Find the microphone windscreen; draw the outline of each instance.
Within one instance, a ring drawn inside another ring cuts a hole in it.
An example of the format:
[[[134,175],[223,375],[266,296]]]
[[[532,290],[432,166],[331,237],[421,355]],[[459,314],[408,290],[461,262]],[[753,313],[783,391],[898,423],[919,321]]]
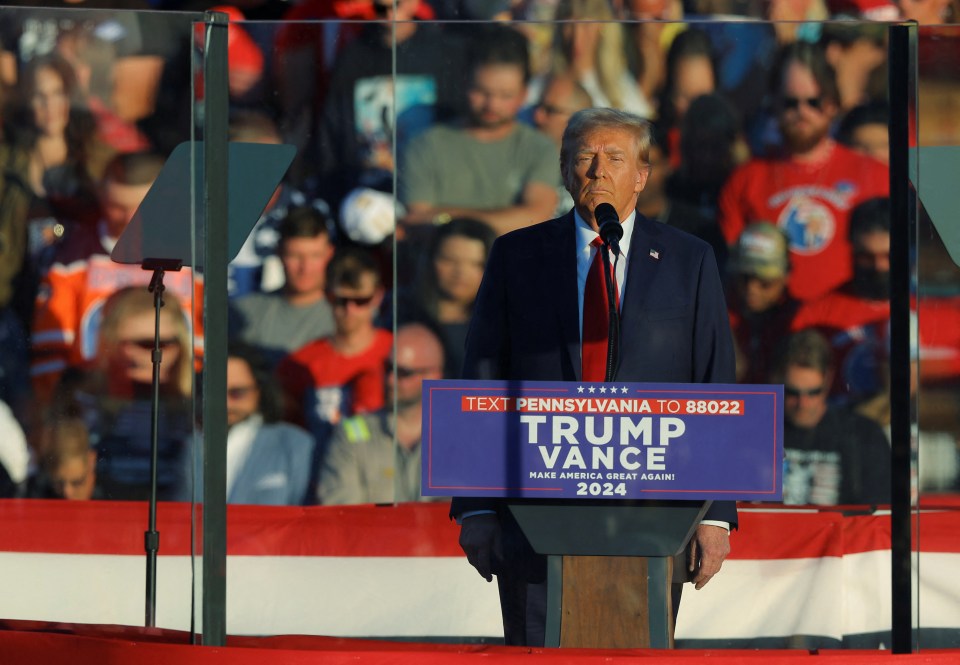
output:
[[[619,224],[620,220],[616,210],[612,204],[604,202],[596,206],[594,213],[594,217],[597,223],[598,227],[607,222],[614,222]]]
[[[615,245],[623,236],[623,230],[617,213],[614,207],[608,203],[601,203],[595,208],[594,215],[596,221],[598,225],[599,233],[602,240],[609,245],[614,245],[614,249],[618,251]]]

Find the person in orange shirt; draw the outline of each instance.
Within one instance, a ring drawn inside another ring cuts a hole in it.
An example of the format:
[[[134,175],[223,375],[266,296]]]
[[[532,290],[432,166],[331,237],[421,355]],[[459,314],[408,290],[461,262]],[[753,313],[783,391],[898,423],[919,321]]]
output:
[[[148,286],[152,275],[139,266],[114,263],[109,255],[164,165],[163,157],[149,152],[118,154],[107,166],[100,188],[101,219],[94,227],[77,227],[60,243],[52,266],[39,287],[33,322],[31,376],[35,395],[41,403],[48,401],[63,371],[69,367],[79,366],[95,357],[103,303],[109,295],[126,286]],[[202,283],[186,268],[178,272],[166,272],[164,283],[166,289],[179,297],[187,321],[193,320],[194,343],[199,349],[202,332]]]

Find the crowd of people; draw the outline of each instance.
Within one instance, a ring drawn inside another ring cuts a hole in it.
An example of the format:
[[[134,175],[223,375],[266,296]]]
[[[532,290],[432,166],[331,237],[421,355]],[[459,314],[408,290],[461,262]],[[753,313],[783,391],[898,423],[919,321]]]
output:
[[[953,5],[943,0],[859,1],[770,0],[756,16],[783,23],[715,20],[750,13],[750,3],[598,0],[481,3],[450,0],[303,0],[246,7],[248,18],[284,18],[287,22],[230,24],[230,137],[233,141],[294,144],[298,155],[229,269],[227,493],[229,502],[295,505],[419,501],[421,381],[458,377],[474,302],[491,246],[499,235],[561,215],[573,204],[559,177],[560,140],[568,117],[584,108],[609,105],[646,117],[653,125],[649,179],[638,201],[638,212],[709,242],[724,276],[739,382],[785,385],[784,502],[795,504],[881,504],[889,500],[889,256],[890,220],[884,25],[870,21],[912,17],[928,25],[953,19]],[[138,14],[21,9],[0,19],[0,496],[143,499],[149,490],[149,433],[155,313],[149,271],[112,262],[109,255],[175,146],[188,138],[195,113],[190,68],[197,55],[189,24],[174,13]],[[169,271],[159,328],[162,347],[158,485],[161,499],[190,499],[190,468],[201,428],[191,407],[203,361],[202,274]],[[957,490],[959,422],[935,432],[920,430],[916,490]]]

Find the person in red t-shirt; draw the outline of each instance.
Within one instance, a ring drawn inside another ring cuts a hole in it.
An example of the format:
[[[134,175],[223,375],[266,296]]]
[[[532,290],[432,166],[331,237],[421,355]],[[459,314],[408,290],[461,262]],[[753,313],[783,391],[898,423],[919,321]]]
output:
[[[890,229],[889,198],[877,197],[859,205],[851,212],[849,238],[852,247],[853,277],[838,289],[816,300],[803,304],[793,321],[793,330],[815,328],[828,339],[834,352],[833,364],[836,369],[831,394],[835,401],[855,401],[871,396],[883,388],[881,363],[887,344],[890,315],[890,276],[889,271]]]
[[[752,159],[734,172],[721,193],[719,225],[728,243],[732,244],[750,221],[771,220],[783,229],[789,238],[792,269],[789,287],[792,296],[802,301],[811,300],[827,293],[850,279],[852,268],[847,231],[851,209],[866,199],[887,195],[889,187],[888,167],[873,159],[854,152],[830,139],[830,127],[839,110],[839,95],[834,74],[820,46],[798,42],[784,47],[779,55],[775,90],[778,120],[783,140],[783,153],[773,157]]]
[[[346,248],[339,251],[328,265],[326,281],[327,297],[333,308],[335,331],[332,336],[314,340],[283,359],[277,367],[277,374],[287,400],[287,420],[304,426],[312,432],[317,441],[321,456],[332,429],[343,417],[378,410],[384,405],[385,364],[392,349],[392,333],[374,326],[374,321],[384,296],[384,290],[377,262],[369,252],[360,248]]]

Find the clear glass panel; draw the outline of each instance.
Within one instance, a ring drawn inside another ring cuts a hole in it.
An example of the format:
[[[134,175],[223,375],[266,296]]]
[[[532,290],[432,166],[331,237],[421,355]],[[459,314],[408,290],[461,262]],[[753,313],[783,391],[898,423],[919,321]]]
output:
[[[890,421],[881,250],[869,233],[850,246],[845,235],[856,202],[887,190],[880,170],[844,151],[795,171],[771,162],[730,195],[732,168],[777,146],[802,153],[829,123],[831,95],[800,72],[779,95],[767,85],[780,43],[822,41],[840,77],[832,132],[856,151],[872,152],[884,137],[883,109],[859,104],[887,99],[883,24],[717,22],[540,23],[539,4],[514,24],[409,22],[416,5],[401,0],[397,7],[336,20],[301,6],[283,23],[231,23],[228,117],[232,142],[295,145],[294,163],[227,273],[230,336],[259,348],[256,355],[231,341],[224,400],[230,430],[226,458],[231,562],[227,611],[230,634],[294,633],[491,642],[502,640],[497,594],[461,558],[445,504],[415,505],[419,475],[417,396],[423,378],[457,377],[474,297],[494,235],[568,211],[572,201],[559,180],[558,135],[573,109],[609,104],[657,118],[652,172],[638,209],[711,243],[728,284],[743,382],[782,381],[791,388],[788,409],[798,429],[816,414],[829,374],[798,362],[773,375],[776,346],[793,330],[784,317],[762,325],[748,304],[769,299],[785,266],[770,253],[788,241],[793,247],[789,289],[796,298],[812,301],[852,278],[839,322],[806,305],[801,310],[837,349],[828,408],[855,410],[877,422],[857,421],[858,446],[824,451],[788,439],[788,510],[744,504],[731,558],[712,586],[738,624],[700,629],[719,614],[709,595],[685,593],[677,634],[679,647],[889,646],[889,611],[884,532],[883,429]],[[166,158],[183,140],[210,138],[204,43],[190,23],[197,15],[5,9],[0,20],[0,76],[4,99],[1,156],[7,160],[0,211],[21,228],[3,247],[21,248],[0,272],[4,336],[2,397],[25,437],[3,453],[4,466],[21,493],[82,492],[94,474],[106,499],[144,499],[144,441],[149,441],[149,346],[154,300],[143,292],[150,273],[100,260],[75,238],[97,234],[135,207],[159,161],[114,155],[149,148]],[[952,515],[957,479],[955,357],[956,253],[948,185],[923,187],[927,177],[949,172],[954,146],[953,28],[927,26],[919,31],[918,158],[910,174],[923,205],[913,250],[919,378],[913,413],[919,494],[932,510],[916,522],[915,645],[956,646],[957,628],[936,600],[950,593],[939,541]],[[211,282],[186,270],[164,274],[160,497],[197,503],[162,505],[157,625],[199,631],[201,566],[190,563],[202,528],[198,488],[178,481],[204,409],[194,387],[208,382],[198,359],[221,337],[202,343],[201,289]],[[3,606],[2,617],[138,625],[141,619],[143,505],[118,501],[81,506],[49,500],[16,505],[37,524],[52,523],[50,551],[101,556],[51,571],[12,543],[3,548],[4,570],[22,571],[36,604]],[[186,182],[192,265],[205,255],[209,211],[192,190],[204,177],[199,151],[188,150]],[[78,262],[104,273],[83,307],[51,314],[57,269],[71,289]],[[511,65],[473,68],[477,48],[500,45],[505,61],[518,34],[529,54],[529,86]],[[787,241],[759,226],[753,244],[728,247],[751,222],[773,222],[788,232]],[[96,447],[96,458],[55,458],[46,453],[85,438]],[[286,456],[258,455],[254,410]],[[353,504],[276,512],[245,504],[322,504]],[[123,525],[123,544],[102,544],[103,525]],[[766,574],[789,591],[774,598],[754,582]],[[868,533],[868,551],[841,549],[852,533]],[[557,19],[613,18],[564,6]],[[129,305],[105,293],[136,283]],[[193,449],[194,478],[204,466],[203,450]],[[79,600],[64,605],[64,588]]]
[[[937,601],[945,596],[957,597],[950,584],[939,578],[944,560],[942,539],[949,529],[946,525],[956,514],[958,481],[958,390],[957,343],[953,335],[956,327],[952,322],[957,315],[959,278],[955,188],[944,186],[944,169],[955,168],[960,135],[954,107],[959,81],[951,64],[960,32],[957,26],[934,25],[922,20],[918,35],[918,191],[920,206],[917,239],[917,315],[919,334],[914,346],[918,375],[916,430],[918,451],[920,501],[925,510],[919,520],[919,643],[921,648],[956,647],[960,644],[956,622],[938,615]]]
[[[166,273],[164,302],[158,322],[154,297],[148,288],[152,276],[135,261],[113,262],[110,254],[163,165],[171,145],[190,137],[189,117],[173,113],[192,95],[187,63],[192,51],[190,24],[196,14],[6,8],[0,17],[0,159],[3,163],[0,181],[0,258],[2,278],[0,373],[5,468],[16,486],[2,495],[26,497],[7,532],[35,533],[36,541],[26,547],[9,542],[3,549],[6,578],[29,585],[12,595],[32,602],[5,604],[0,613],[7,618],[191,629],[193,601],[191,581],[191,515],[188,504],[191,489],[184,470],[194,436],[194,387],[195,341],[202,337],[194,279],[189,269]],[[158,379],[156,495],[161,504],[156,530],[160,533],[159,563],[144,552],[151,492],[152,389],[156,324],[162,353]],[[145,600],[145,578],[157,580],[152,602]],[[60,553],[57,563],[43,553]]]
[[[643,214],[699,236],[713,247],[727,284],[742,383],[787,383],[792,431],[785,468],[790,508],[743,504],[732,557],[712,584],[737,624],[702,630],[717,613],[708,594],[685,593],[676,634],[680,647],[889,647],[890,619],[887,513],[875,508],[889,503],[887,351],[890,310],[882,273],[883,250],[846,237],[854,212],[866,227],[887,212],[886,202],[858,206],[889,191],[887,170],[863,152],[885,158],[887,79],[885,24],[745,22],[514,24],[411,22],[403,1],[394,9],[356,21],[234,23],[230,62],[231,140],[291,143],[298,152],[278,194],[230,268],[230,335],[260,348],[274,374],[228,376],[228,388],[255,378],[261,401],[241,403],[242,389],[227,395],[238,419],[271,394],[288,397],[284,418],[312,434],[298,454],[311,471],[296,482],[291,473],[271,499],[243,493],[242,458],[228,474],[231,554],[311,554],[273,567],[264,560],[231,558],[229,633],[305,633],[462,641],[502,639],[497,596],[461,559],[444,505],[410,505],[417,479],[415,396],[423,377],[458,375],[467,323],[492,238],[512,229],[565,213],[573,202],[559,180],[559,134],[573,109],[611,104],[657,118],[651,176],[638,206]],[[781,89],[770,87],[780,45],[821,41],[825,54],[794,46],[795,58],[831,61],[840,75],[836,91],[801,67]],[[273,515],[242,504],[302,502],[367,505],[299,511],[281,538],[251,544],[249,526]],[[531,68],[528,87],[511,67],[491,67],[480,81],[470,63],[475,49],[510,40],[521,35]],[[414,580],[426,574],[443,593],[423,595],[415,586],[384,595],[401,560]],[[788,269],[780,253],[791,246],[788,290],[793,299],[812,303],[841,288],[840,303],[784,305],[776,296]],[[810,158],[766,162],[729,180],[737,165],[781,149]],[[776,362],[794,327],[816,327],[822,336],[791,343],[790,362]],[[321,596],[353,599],[305,617],[299,606]],[[767,574],[783,582],[785,597],[767,597],[754,581]],[[869,550],[843,549],[853,533],[869,533]],[[750,226],[754,243],[735,244],[743,228],[760,221],[781,227]],[[847,147],[819,143],[827,131]],[[290,18],[327,19],[303,9]],[[406,529],[400,545],[393,544],[396,524]],[[762,534],[783,533],[775,546]],[[779,312],[761,314],[772,301]],[[265,626],[263,604],[273,608]]]
[[[208,198],[206,194],[208,184],[204,167],[208,155],[205,149],[208,90],[206,79],[209,60],[217,58],[209,43],[211,28],[208,16],[206,21],[192,23],[191,57],[183,63],[183,75],[188,72],[192,84],[189,97],[180,101],[185,105],[186,121],[190,131],[187,144],[172,148],[180,153],[175,172],[185,184],[177,190],[185,199],[186,205],[177,205],[185,211],[172,219],[189,220],[193,245],[192,265],[203,266],[208,257]],[[203,353],[202,362],[198,363],[195,381],[198,391],[194,406],[200,424],[197,441],[202,443],[195,448],[190,462],[192,520],[194,540],[192,574],[195,602],[191,630],[193,642],[202,644],[206,633],[207,607],[218,598],[216,592],[208,590],[207,570],[216,570],[217,563],[207,560],[209,550],[202,545],[207,535],[206,506],[204,493],[207,467],[211,458],[209,440],[202,425],[206,415],[205,402],[209,399],[207,381],[212,377],[207,356]],[[211,286],[206,276],[210,272],[203,267],[196,271],[196,279],[202,285],[201,310],[205,328],[202,343],[203,350],[207,349],[209,339],[214,339],[209,330],[210,322],[206,312],[207,302],[217,297],[210,290]]]
[[[582,105],[615,105],[657,118],[653,170],[639,204],[641,213],[698,235],[712,245],[728,285],[743,382],[785,382],[794,429],[806,431],[825,401],[844,438],[788,435],[786,511],[743,504],[733,554],[707,594],[685,593],[677,634],[679,647],[889,646],[889,597],[884,482],[890,407],[884,252],[872,231],[845,242],[850,220],[883,213],[855,205],[887,190],[876,165],[840,151],[793,170],[771,162],[747,179],[732,168],[775,147],[802,154],[826,128],[854,150],[883,157],[885,80],[885,25],[857,23],[673,22],[548,23],[541,19],[611,19],[609,14],[532,6],[523,21],[496,28],[472,12],[468,23],[409,22],[416,6],[403,0],[394,9],[367,4],[343,21],[299,6],[281,23],[236,22],[231,25],[228,117],[231,141],[295,145],[295,161],[229,270],[229,335],[259,348],[260,359],[232,345],[223,400],[231,427],[226,456],[231,570],[227,631],[234,634],[295,633],[492,642],[502,639],[497,593],[462,560],[445,504],[415,505],[418,470],[416,395],[422,378],[459,375],[465,329],[493,235],[567,211],[572,201],[559,182],[557,137],[570,112]],[[30,586],[0,608],[4,618],[141,625],[144,516],[153,302],[145,287],[150,273],[106,261],[102,239],[125,224],[163,160],[125,154],[149,149],[166,158],[182,141],[211,139],[204,42],[191,25],[196,15],[5,8],[0,18],[3,180],[0,209],[2,321],[3,467],[11,478],[8,493],[36,497],[89,492],[94,477],[103,502],[0,501],[8,521],[1,568]],[[926,25],[918,31],[917,158],[909,174],[924,208],[911,239],[911,274],[917,334],[910,344],[919,384],[910,409],[920,503],[929,506],[913,531],[916,647],[957,647],[949,553],[957,483],[956,345],[957,249],[950,196],[957,128],[953,66],[957,28]],[[199,631],[201,567],[192,565],[201,529],[199,488],[181,481],[203,407],[194,386],[209,383],[198,360],[222,335],[202,344],[201,288],[216,280],[184,270],[164,274],[159,486],[161,499],[197,502],[162,505],[157,625]],[[787,241],[792,248],[789,292],[804,301],[844,288],[838,320],[823,305],[798,308],[837,350],[832,374],[798,361],[773,374],[777,347],[800,323],[758,315],[786,269],[774,255]],[[786,90],[768,87],[780,44],[819,41],[839,74],[836,115],[822,82],[792,71]],[[189,150],[186,175],[191,265],[206,254],[208,211],[195,195],[204,174],[197,150]],[[474,49],[508,43],[522,36],[531,68],[528,87],[510,65],[473,68]],[[254,410],[287,452],[281,461],[257,454]],[[785,242],[767,227],[754,227],[753,243],[730,246],[752,222],[773,222],[789,234]],[[275,512],[247,504],[312,504],[356,504]],[[52,568],[44,552],[78,555]],[[203,450],[193,449],[194,478],[204,466]],[[782,597],[755,582],[777,578]],[[65,310],[55,305],[72,288],[78,295]]]

